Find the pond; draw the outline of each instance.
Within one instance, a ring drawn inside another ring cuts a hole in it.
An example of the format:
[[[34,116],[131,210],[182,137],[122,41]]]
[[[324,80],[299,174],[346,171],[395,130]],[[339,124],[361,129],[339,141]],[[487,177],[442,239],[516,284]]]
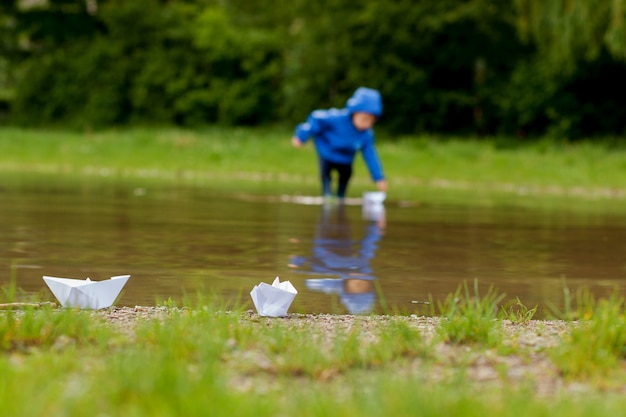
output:
[[[584,287],[599,296],[623,290],[626,271],[626,212],[525,207],[517,205],[465,205],[451,202],[409,203],[388,198],[382,210],[365,212],[358,199],[342,204],[322,202],[319,198],[216,191],[205,187],[177,186],[166,187],[111,184],[70,186],[40,181],[25,186],[0,188],[0,282],[6,286],[13,275],[18,287],[28,293],[40,293],[52,297],[42,281],[42,275],[98,280],[129,273],[131,277],[116,305],[151,305],[171,299],[177,302],[197,294],[216,294],[226,300],[253,307],[248,293],[259,282],[271,283],[276,276],[289,281],[300,291],[289,312],[312,313],[366,313],[371,312],[428,313],[430,307],[465,283],[478,283],[482,295],[491,286],[508,301],[518,297],[525,305],[547,311],[547,306],[562,307],[565,287],[573,291]]]

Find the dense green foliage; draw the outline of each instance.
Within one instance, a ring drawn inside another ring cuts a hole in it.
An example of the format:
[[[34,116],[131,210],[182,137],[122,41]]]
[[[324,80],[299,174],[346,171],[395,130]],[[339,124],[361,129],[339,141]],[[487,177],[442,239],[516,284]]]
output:
[[[26,125],[64,124],[83,128],[150,123],[186,125],[252,125],[303,120],[312,108],[342,106],[353,89],[364,84],[382,90],[385,102],[384,126],[396,132],[411,133],[427,132],[531,136],[546,135],[573,138],[625,134],[626,107],[618,86],[626,66],[624,26],[626,7],[621,0],[595,5],[585,0],[408,0],[351,2],[347,0],[293,1],[278,5],[269,1],[220,0],[4,0],[0,6],[0,113],[9,113],[9,121]]]

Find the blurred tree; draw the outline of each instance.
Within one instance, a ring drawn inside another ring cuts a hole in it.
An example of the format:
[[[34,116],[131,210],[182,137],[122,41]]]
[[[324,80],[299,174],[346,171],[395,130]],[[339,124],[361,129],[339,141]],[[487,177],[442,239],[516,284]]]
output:
[[[11,60],[15,58],[17,39],[15,35],[15,18],[16,0],[6,0],[0,4],[0,119],[5,119],[9,111],[9,104],[13,97],[11,67]]]
[[[315,108],[336,106],[341,108],[354,86],[346,83],[346,74],[351,63],[351,57],[355,52],[351,47],[350,25],[355,15],[363,6],[362,2],[351,2],[344,0],[323,0],[312,2],[304,0],[295,0],[293,4],[293,16],[287,31],[288,41],[285,52],[284,74],[282,92],[284,96],[283,113],[291,121],[305,118]],[[367,85],[366,79],[360,82]]]
[[[351,79],[384,79],[382,89],[389,102],[388,111],[394,119],[392,125],[402,131],[421,131],[485,133],[493,130],[496,122],[492,101],[525,51],[515,36],[514,20],[509,1],[487,0],[449,0],[413,2],[406,0],[397,0],[391,3],[369,2],[354,28],[356,48],[362,52],[357,55],[358,64],[351,67]],[[368,66],[368,56],[376,58]]]
[[[89,37],[97,31],[97,21],[88,8],[90,2],[83,0],[48,0],[44,1],[33,1],[29,2],[21,1],[13,2],[17,25],[16,30],[27,43],[26,48],[30,50],[42,50],[48,48],[54,48],[60,45],[75,41],[78,38]]]
[[[623,91],[620,87],[626,68],[626,64],[616,61],[605,51],[592,61],[584,60],[575,63],[575,69],[560,72],[556,71],[552,59],[544,60],[536,57],[520,64],[513,73],[510,82],[498,97],[500,133],[507,134],[515,134],[521,137],[547,136],[562,139],[574,139],[626,135],[626,129],[626,108]]]
[[[594,2],[586,0],[514,0],[518,13],[518,28],[526,41],[533,40],[544,57],[560,67],[560,70],[567,69],[571,71],[574,65],[582,59],[590,61],[598,58],[605,49],[616,59],[626,62],[626,0],[617,0]]]
[[[217,1],[108,0],[99,2],[94,26],[98,30],[68,37],[54,35],[55,30],[45,31],[31,38],[50,40],[37,48],[21,63],[20,80],[14,110],[16,120],[31,123],[68,123],[78,126],[102,126],[132,122],[155,122],[164,124],[241,123],[260,123],[275,119],[280,53],[274,32],[249,26],[241,28],[225,8],[217,6]],[[32,27],[27,21],[23,26]]]
[[[476,134],[556,135],[570,137],[624,133],[626,110],[618,87],[626,65],[624,26],[625,0],[613,0],[596,4],[579,0],[364,0],[356,3],[348,0],[294,0],[276,5],[274,0],[3,0],[0,4],[0,107],[10,100],[12,121],[30,124],[54,123],[96,127],[127,123],[196,124],[262,124],[280,120],[301,121],[314,108],[341,106],[358,85],[378,88],[383,94],[385,109],[381,126],[402,133],[430,132]]]
[[[0,57],[8,58],[12,58],[12,54],[16,51],[17,38],[16,33],[16,21],[15,17],[16,11],[16,0],[6,0],[0,3]]]
[[[501,122],[504,132],[516,130],[524,135],[545,135],[575,139],[585,137],[626,134],[626,127],[623,122],[626,117],[626,109],[623,92],[619,89],[626,67],[626,0],[591,2],[584,0],[514,0],[518,11],[517,23],[522,39],[538,52],[517,67],[500,103],[503,111]]]
[[[280,69],[281,52],[279,30],[268,29],[251,19],[247,21],[241,17],[241,11],[231,15],[228,8],[212,7],[204,7],[194,22],[192,36],[193,44],[200,54],[204,55],[204,75],[206,81],[202,98],[214,114],[214,120],[229,124],[254,124],[275,119],[277,111]]]
[[[344,104],[336,98],[345,99],[359,84],[381,89],[385,102],[385,125],[397,131],[408,132],[430,131],[457,132],[490,131],[496,123],[491,96],[505,82],[524,50],[515,35],[514,16],[508,0],[425,0],[418,2],[408,0],[351,2],[347,0],[325,0],[311,3],[304,1],[297,3],[297,17],[291,26],[292,43],[287,53],[284,89],[291,118],[297,112],[300,119],[315,106]]]
[[[3,48],[0,52],[9,62],[9,74],[16,90],[11,102],[13,115],[23,113],[17,118],[29,123],[53,119],[59,114],[56,102],[59,94],[69,97],[66,101],[70,101],[74,98],[71,93],[72,88],[70,83],[70,94],[65,94],[56,83],[57,79],[44,74],[57,75],[62,79],[72,80],[72,74],[64,72],[57,64],[58,58],[73,60],[73,54],[68,54],[77,43],[84,44],[100,31],[98,17],[93,15],[85,0],[45,0],[15,1],[3,3],[4,20],[9,22],[9,30],[2,35],[3,44],[8,46]],[[32,98],[34,103],[26,103]]]

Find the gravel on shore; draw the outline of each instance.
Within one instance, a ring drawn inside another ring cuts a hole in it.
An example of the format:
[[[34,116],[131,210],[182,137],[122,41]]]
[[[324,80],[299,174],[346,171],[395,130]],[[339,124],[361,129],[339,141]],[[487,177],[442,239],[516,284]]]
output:
[[[451,376],[462,367],[468,380],[482,386],[489,386],[489,384],[531,387],[538,395],[549,396],[561,392],[585,392],[595,390],[589,384],[582,382],[574,382],[565,380],[549,357],[548,350],[562,342],[576,322],[570,322],[555,320],[533,320],[520,325],[503,319],[501,328],[505,335],[504,344],[511,346],[510,353],[499,353],[497,349],[471,345],[458,345],[441,342],[432,344],[433,355],[435,359],[428,368],[428,378],[435,381]],[[426,341],[433,340],[438,325],[442,319],[437,317],[372,315],[366,316],[323,314],[291,314],[282,318],[272,318],[262,317],[250,310],[241,314],[242,323],[246,321],[253,325],[271,326],[277,323],[292,325],[297,328],[309,328],[313,331],[319,331],[330,337],[341,330],[348,330],[357,325],[363,340],[376,339],[376,328],[394,320],[401,320],[419,331]],[[143,320],[156,319],[166,319],[169,314],[167,307],[138,307],[115,307],[98,311],[93,313],[102,316],[109,322],[131,333],[136,323]],[[424,372],[423,361],[417,359],[402,367],[403,372]]]

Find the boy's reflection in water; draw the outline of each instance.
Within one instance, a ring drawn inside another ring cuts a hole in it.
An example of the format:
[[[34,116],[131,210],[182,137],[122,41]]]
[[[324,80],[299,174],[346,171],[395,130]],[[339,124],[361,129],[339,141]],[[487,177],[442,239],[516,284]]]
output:
[[[364,314],[372,311],[376,300],[374,282],[375,278],[370,264],[384,231],[385,223],[385,215],[383,206],[375,212],[363,212],[364,217],[369,221],[365,224],[365,233],[362,239],[353,241],[352,228],[344,204],[323,204],[313,241],[313,254],[309,257],[296,256],[291,259],[290,266],[294,268],[303,268],[302,272],[320,275],[333,276],[333,278],[321,278],[304,280],[307,288],[315,291],[319,291],[329,294],[337,294],[350,314]]]

